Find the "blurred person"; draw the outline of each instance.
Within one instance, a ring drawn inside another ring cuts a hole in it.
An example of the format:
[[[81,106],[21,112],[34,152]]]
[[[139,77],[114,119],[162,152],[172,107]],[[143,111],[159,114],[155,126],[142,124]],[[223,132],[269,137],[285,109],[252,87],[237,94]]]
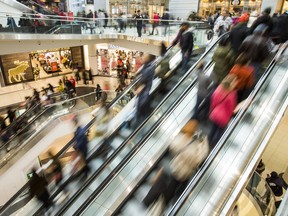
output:
[[[214,66],[213,70],[212,75],[211,75],[217,84],[219,85],[229,72],[234,64],[234,59],[235,59],[233,50],[231,46],[230,39],[229,35],[225,35],[219,42],[219,44],[214,53],[212,58],[215,63]]]
[[[189,68],[188,67],[188,63],[193,51],[194,43],[193,35],[192,31],[189,30],[190,26],[191,25],[187,22],[183,22],[180,27],[180,29],[176,37],[173,41],[171,45],[174,46],[178,43],[179,43],[181,49],[182,55],[182,67],[185,73]]]
[[[137,86],[136,87],[136,96],[137,94],[136,103],[136,114],[135,125],[136,127],[143,122],[144,119],[149,115],[150,111],[150,92],[152,85],[156,65],[152,63],[155,59],[155,56],[150,54],[145,54],[143,57],[143,66],[141,70],[139,71],[140,79]]]
[[[267,174],[267,176],[266,181],[271,189],[274,195],[278,197],[283,195],[283,189],[284,183],[282,179],[278,174],[277,172],[273,171],[269,174],[271,175]]]
[[[41,202],[42,202],[45,208],[46,212],[47,212],[52,205],[53,204],[49,199],[50,195],[47,189],[48,184],[45,178],[34,168],[32,170],[32,176],[29,181],[30,193],[31,198],[33,198],[35,196]]]
[[[231,45],[234,51],[234,54],[237,56],[239,53],[239,49],[242,43],[249,33],[249,28],[248,30],[247,24],[249,19],[249,15],[246,13],[245,13],[239,17],[238,22],[232,29],[230,33]]]
[[[104,138],[103,139],[103,143],[100,148],[98,152],[103,155],[104,158],[106,158],[109,152],[112,148],[109,138],[111,134],[110,127],[109,129],[109,124],[112,118],[111,113],[107,106],[106,105],[105,101],[101,100],[100,103],[100,107],[95,109],[91,114],[95,117],[96,121],[95,119],[96,125],[95,136]]]
[[[159,93],[165,93],[166,91],[167,80],[171,74],[170,68],[169,59],[164,57],[167,51],[166,45],[165,45],[164,42],[161,43],[160,54],[162,58],[160,63],[155,70],[155,74],[161,79],[161,83],[159,89]]]
[[[98,12],[98,21],[100,32],[100,34],[103,34],[104,32],[105,19],[105,15],[102,10],[99,9]]]
[[[13,17],[9,15],[7,15],[7,27],[10,28],[16,28],[17,26],[15,21]]]
[[[73,76],[70,76],[69,80],[72,84],[74,92],[75,94],[76,92],[76,81]]]
[[[16,119],[16,117],[15,110],[12,110],[11,106],[10,108],[9,106],[7,110],[7,114],[10,124]]]
[[[254,68],[250,65],[250,61],[248,57],[245,53],[241,53],[238,57],[235,62],[235,64],[229,73],[229,74],[233,74],[236,75],[237,79],[237,83],[235,87],[235,90],[237,90],[237,97],[238,103],[239,103],[247,98],[252,90],[252,87],[254,83]]]
[[[53,88],[52,84],[48,83],[48,90],[50,90],[53,94],[54,92],[54,86]]]
[[[215,86],[214,81],[209,75],[205,74],[205,64],[203,61],[198,64],[196,68],[197,70],[197,79],[198,83],[197,96],[196,104],[194,109],[194,113],[191,119],[195,119],[199,121],[203,120],[206,121],[209,115],[210,101],[211,96],[215,89]]]
[[[41,103],[43,107],[50,104],[49,99],[49,98],[45,92],[43,93],[42,94],[42,95],[40,99]]]
[[[267,8],[263,11],[261,16],[260,16],[255,20],[250,28],[250,33],[253,33],[256,28],[261,24],[265,24],[268,28],[267,27],[267,32],[270,33],[273,27],[273,24],[272,19],[270,15],[271,11],[271,7],[269,7]]]
[[[50,149],[48,152],[48,155],[52,161],[52,162],[49,166],[50,170],[51,168],[51,173],[53,177],[53,179],[55,183],[55,185],[62,189],[62,191],[61,195],[63,194],[65,198],[68,195],[66,190],[65,189],[65,185],[61,185],[63,178],[63,170],[62,172],[63,167],[60,160],[59,159]]]
[[[283,28],[283,26],[288,26],[288,11],[286,11],[286,12],[279,16],[278,16],[272,18],[273,26],[270,36],[275,44],[285,43],[288,39],[288,28]]]
[[[251,62],[251,64],[254,68],[254,83],[256,84],[261,77],[262,76],[261,71],[261,65],[264,60],[269,56],[270,52],[268,44],[268,40],[267,33],[268,28],[265,24],[261,24],[254,30],[253,34],[248,36],[243,42],[240,47],[239,52],[240,53],[244,53]]]
[[[79,160],[76,164],[77,165],[79,164],[78,162],[83,160],[84,164],[83,170],[84,174],[84,177],[87,177],[90,171],[90,166],[89,168],[87,159],[88,153],[88,140],[85,129],[79,124],[78,118],[76,115],[73,119],[73,122],[76,128],[76,130],[74,134],[74,142],[73,147],[75,150],[77,154],[77,156],[75,160]]]
[[[102,94],[102,90],[99,84],[97,84],[96,87],[95,91],[96,93],[96,101],[100,100]]]
[[[138,35],[138,37],[141,37],[142,35],[143,19],[144,18],[142,14],[141,15],[140,10],[137,10],[137,12],[135,16],[136,24],[137,31]]]
[[[5,120],[1,115],[0,117],[0,126],[1,130],[4,130],[7,126],[5,122]]]
[[[194,135],[197,126],[190,127],[190,122],[188,122],[177,135],[170,144],[169,148],[171,156],[174,157],[170,163],[168,168],[162,167],[157,173],[154,177],[152,181],[152,186],[148,193],[143,200],[143,204],[148,207],[158,202],[162,198],[162,202],[163,206],[167,206],[172,199],[173,198],[178,195],[178,196],[183,192],[186,187],[189,180],[200,165],[204,161],[207,156],[209,152],[209,147],[208,143],[207,138],[200,136],[198,137]]]
[[[147,92],[148,96],[150,91],[150,90],[152,86],[153,78],[155,71],[155,69],[156,65],[154,64],[153,63],[155,59],[155,56],[150,54],[145,54],[143,57],[143,66],[141,70],[139,72],[140,78],[139,82],[142,84],[144,84],[144,88],[143,90]]]
[[[231,26],[233,22],[231,17],[230,16],[229,12],[226,10],[225,9],[222,13],[222,15],[217,18],[214,24],[214,32],[217,33],[218,36],[220,36],[224,33],[229,31]]]
[[[73,94],[74,90],[73,85],[70,81],[66,75],[64,78],[64,88],[70,99],[71,98],[73,97]]]
[[[160,19],[159,15],[155,12],[153,13],[152,26],[152,31],[150,35],[154,35],[154,31],[156,28],[156,35],[160,34],[159,33],[158,28],[160,20]]]
[[[59,78],[58,87],[58,91],[60,92],[64,92],[64,85],[62,80],[60,79]]]
[[[40,101],[40,95],[38,91],[34,88],[33,89],[33,95],[34,99],[38,102]]]
[[[209,118],[211,122],[211,128],[208,137],[210,148],[211,151],[214,148],[224,132],[226,127],[230,120],[233,115],[233,112],[237,105],[237,91],[235,91],[235,87],[237,84],[237,77],[234,75],[228,75],[215,90],[211,97]]]
[[[161,21],[162,24],[164,29],[163,34],[164,38],[167,34],[167,31],[169,27],[169,23],[170,15],[169,10],[166,8],[162,16]]]

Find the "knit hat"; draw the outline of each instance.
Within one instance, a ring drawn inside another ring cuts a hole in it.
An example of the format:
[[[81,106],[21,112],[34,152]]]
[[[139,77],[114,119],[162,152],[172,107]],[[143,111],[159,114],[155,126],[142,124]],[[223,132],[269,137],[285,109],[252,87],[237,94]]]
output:
[[[245,13],[241,15],[238,20],[239,24],[241,22],[248,22],[249,18],[249,17],[248,13]]]

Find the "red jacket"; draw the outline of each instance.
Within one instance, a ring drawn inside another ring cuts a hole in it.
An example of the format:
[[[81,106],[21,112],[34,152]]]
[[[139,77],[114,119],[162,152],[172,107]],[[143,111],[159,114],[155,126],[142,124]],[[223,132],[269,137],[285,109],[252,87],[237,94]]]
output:
[[[209,117],[212,122],[219,126],[223,128],[225,128],[230,120],[233,114],[233,112],[237,105],[237,92],[235,91],[228,91],[222,88],[222,85],[220,84],[213,94],[211,98],[210,112],[210,116]]]

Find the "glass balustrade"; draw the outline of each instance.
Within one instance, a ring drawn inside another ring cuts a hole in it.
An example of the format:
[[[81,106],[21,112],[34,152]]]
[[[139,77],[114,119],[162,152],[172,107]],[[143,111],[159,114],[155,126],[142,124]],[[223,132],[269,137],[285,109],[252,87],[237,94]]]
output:
[[[78,17],[66,17],[50,15],[30,14],[28,13],[24,16],[18,13],[11,13],[7,14],[4,12],[0,12],[0,23],[7,23],[8,17],[13,18],[16,25],[4,26],[0,30],[1,33],[35,34],[71,34],[94,35],[99,35],[105,38],[105,35],[123,35],[127,36],[138,37],[136,25],[136,19],[132,18],[127,18],[126,22],[119,18],[93,18],[93,19]],[[182,21],[176,20],[169,20],[168,28],[160,22],[159,26],[154,30],[155,35],[151,35],[152,31],[152,26],[153,20],[149,19],[142,19],[142,38],[165,41],[171,42],[176,36]],[[212,39],[208,35],[210,27],[205,22],[190,22],[191,27],[197,29],[205,29],[202,31],[194,31],[195,43],[197,45],[201,45],[206,43]],[[20,19],[24,20],[25,26],[19,26],[18,24]]]

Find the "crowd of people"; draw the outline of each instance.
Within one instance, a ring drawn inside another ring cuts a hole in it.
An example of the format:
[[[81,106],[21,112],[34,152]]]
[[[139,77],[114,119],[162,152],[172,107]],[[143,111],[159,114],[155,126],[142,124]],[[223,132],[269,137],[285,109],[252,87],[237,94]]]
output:
[[[220,36],[229,30],[230,33],[222,37],[213,55],[214,67],[211,75],[205,74],[206,68],[206,62],[202,62],[197,65],[198,81],[198,87],[197,100],[193,115],[190,120],[172,142],[170,146],[170,153],[172,157],[171,164],[168,170],[160,169],[153,182],[153,186],[143,201],[144,205],[148,207],[160,198],[167,205],[174,196],[182,192],[194,172],[216,145],[226,129],[235,112],[236,106],[247,98],[263,74],[263,63],[271,54],[273,47],[273,43],[281,43],[287,40],[287,35],[279,32],[275,36],[274,31],[277,26],[269,15],[269,9],[266,9],[261,17],[256,19],[250,28],[247,25],[249,21],[249,14],[243,13],[234,23],[226,10],[215,20],[214,25],[215,32]],[[143,66],[139,73],[140,78],[135,88],[136,96],[136,112],[133,124],[137,127],[151,112],[151,98],[150,91],[155,73],[162,79],[161,85],[165,85],[166,73],[160,70],[169,70],[169,66],[164,60],[159,67],[160,72],[156,72],[155,56],[146,53],[143,57]],[[76,129],[73,148],[75,149],[74,166],[78,169],[80,161],[84,162],[83,169],[85,178],[89,175],[90,169],[87,159],[88,151],[88,144],[87,131],[79,124],[79,120],[76,116],[73,120]],[[193,53],[193,34],[189,28],[189,23],[185,22],[180,27],[179,33],[171,45],[179,44],[182,52],[182,72],[187,72],[189,61]],[[96,90],[96,99],[101,102],[100,111],[94,117],[99,117],[98,121],[105,123],[94,133],[104,135],[104,143],[110,145],[108,127],[111,116],[105,104],[107,97],[103,96],[103,91],[98,84]],[[36,196],[48,209],[51,204],[47,190],[47,184],[38,172],[34,169],[32,178],[30,182],[31,196]],[[63,81],[59,81],[60,88],[74,91],[76,80],[65,77]],[[209,122],[210,129],[208,135],[200,135],[195,132],[201,122]],[[135,16],[139,38],[142,33],[143,22],[141,14],[138,10]],[[159,17],[155,15],[153,19],[154,26],[152,31],[157,31]],[[273,178],[277,177],[274,172],[266,180],[272,188]],[[285,23],[288,13],[276,18],[281,23]],[[33,97],[40,100],[39,93],[35,90]],[[34,187],[41,187],[41,193],[35,193]],[[118,63],[119,71],[123,64],[120,59]],[[106,154],[110,147],[103,150]],[[161,55],[165,56],[165,48]],[[122,90],[119,85],[117,92]]]

